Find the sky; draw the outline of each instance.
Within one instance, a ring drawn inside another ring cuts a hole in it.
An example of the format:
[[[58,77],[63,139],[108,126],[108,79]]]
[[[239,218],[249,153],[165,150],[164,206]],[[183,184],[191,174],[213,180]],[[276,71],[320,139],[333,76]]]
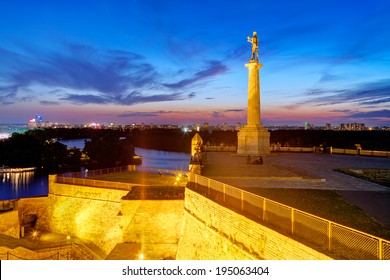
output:
[[[248,70],[244,65],[251,58],[251,45],[246,39],[256,30],[259,40],[259,61],[264,65],[260,70],[261,104],[261,122],[265,125],[302,125],[307,122],[317,125],[348,123],[364,123],[368,126],[390,126],[390,11],[390,0],[361,1],[335,0],[319,1],[243,0],[239,1],[171,0],[63,0],[54,1],[46,0],[0,0],[0,123],[25,123],[37,114],[42,115],[44,121],[79,124],[91,122],[125,124],[191,124],[208,122],[215,125],[223,123],[246,123]]]

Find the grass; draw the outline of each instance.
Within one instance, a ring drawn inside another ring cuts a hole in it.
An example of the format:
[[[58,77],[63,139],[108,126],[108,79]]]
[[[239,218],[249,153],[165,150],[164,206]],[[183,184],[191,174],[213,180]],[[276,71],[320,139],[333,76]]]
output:
[[[245,190],[289,206],[309,213],[334,222],[379,237],[390,240],[390,230],[365,213],[362,209],[345,201],[341,195],[337,191],[329,190],[298,189],[252,188],[245,188]]]
[[[369,181],[388,187],[390,187],[390,170],[388,169],[337,169],[333,170],[335,171],[352,176]]]
[[[187,176],[178,176],[166,174],[161,174],[163,175],[153,173],[143,172],[126,172],[124,173],[115,173],[97,176],[92,178],[95,180],[111,181],[129,183],[145,185],[156,186],[185,186],[187,183]]]

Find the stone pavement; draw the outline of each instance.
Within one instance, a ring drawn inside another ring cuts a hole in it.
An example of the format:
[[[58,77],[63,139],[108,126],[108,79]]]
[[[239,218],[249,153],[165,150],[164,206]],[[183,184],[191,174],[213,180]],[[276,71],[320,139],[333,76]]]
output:
[[[302,188],[311,189],[334,190],[338,191],[347,201],[359,207],[383,224],[390,228],[390,188],[385,187],[365,180],[360,179],[334,171],[332,169],[341,168],[366,169],[367,168],[390,169],[390,158],[371,157],[328,154],[296,153],[273,153],[267,156],[263,156],[263,165],[247,165],[247,157],[239,156],[233,153],[215,152],[208,152],[204,161],[204,166],[202,170],[203,175],[236,187],[282,188]],[[251,160],[252,162],[257,159],[252,156]]]

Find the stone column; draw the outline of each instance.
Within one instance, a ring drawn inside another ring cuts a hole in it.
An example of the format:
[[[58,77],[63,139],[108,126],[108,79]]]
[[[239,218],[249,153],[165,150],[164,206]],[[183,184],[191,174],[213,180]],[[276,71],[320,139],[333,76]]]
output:
[[[245,64],[249,71],[248,82],[248,97],[247,120],[247,124],[237,133],[238,140],[237,155],[264,155],[270,153],[270,134],[266,128],[261,124],[260,117],[260,84],[259,69],[264,65],[252,59],[249,63]]]
[[[247,125],[260,125],[260,90],[259,73],[259,69],[264,65],[256,61],[252,61],[244,65],[249,69],[248,84],[248,100]]]

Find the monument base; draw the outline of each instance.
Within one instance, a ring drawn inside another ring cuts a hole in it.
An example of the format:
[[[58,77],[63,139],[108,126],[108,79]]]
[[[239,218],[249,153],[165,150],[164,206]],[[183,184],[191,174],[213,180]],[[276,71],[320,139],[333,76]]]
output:
[[[270,154],[270,132],[265,128],[261,125],[246,125],[238,131],[238,144],[237,155],[265,155]]]

